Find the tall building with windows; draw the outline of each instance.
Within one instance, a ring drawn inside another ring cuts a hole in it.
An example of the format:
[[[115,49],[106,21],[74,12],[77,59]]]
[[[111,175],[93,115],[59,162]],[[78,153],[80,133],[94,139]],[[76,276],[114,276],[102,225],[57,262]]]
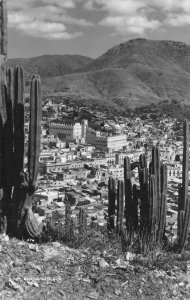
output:
[[[108,149],[113,150],[118,150],[122,149],[127,146],[127,136],[121,132],[121,127],[120,129],[119,125],[116,125],[113,131],[113,135],[110,136],[106,134],[108,133],[92,130],[94,129],[89,128],[87,129],[86,138],[86,142],[94,146],[98,149],[105,151]]]
[[[49,125],[49,131],[50,135],[54,135],[55,139],[57,137],[62,141],[67,142],[84,141],[85,143],[86,136],[86,132],[88,124],[88,121],[83,119],[81,123],[77,122],[62,122],[58,120],[53,120],[55,121],[51,121]]]

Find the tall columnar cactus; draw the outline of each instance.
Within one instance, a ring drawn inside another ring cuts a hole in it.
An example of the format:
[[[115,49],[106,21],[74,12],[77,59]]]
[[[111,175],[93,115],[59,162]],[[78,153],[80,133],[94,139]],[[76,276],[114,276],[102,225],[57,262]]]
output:
[[[40,122],[41,118],[41,85],[40,78],[38,77],[33,77],[31,84],[30,99],[30,115],[29,136],[28,158],[29,186],[32,190],[35,186],[37,178],[39,165],[40,140],[41,130]]]
[[[70,232],[72,223],[71,221],[72,219],[71,215],[72,215],[71,209],[71,205],[70,204],[67,200],[66,198],[65,207],[65,234],[68,238],[70,236]]]
[[[0,228],[1,232],[6,230],[5,221],[5,213],[4,202],[5,204],[4,197],[4,193],[3,189],[4,181],[4,169],[3,165],[4,159],[3,155],[4,153],[4,126],[6,122],[7,118],[6,111],[5,97],[6,85],[6,80],[5,73],[6,63],[5,58],[4,56],[0,56]]]
[[[152,152],[152,160],[149,167],[149,173],[146,165],[144,156],[140,156],[140,169],[139,176],[141,192],[141,226],[148,226],[151,234],[156,235],[157,241],[161,241],[163,237],[166,222],[167,186],[167,167],[160,159],[160,154],[159,147],[153,147]]]
[[[41,125],[40,127],[41,111],[41,85],[40,80],[37,76],[32,79],[30,97],[30,122],[29,131],[28,154],[28,172],[25,172],[24,166],[25,146],[25,114],[24,105],[25,107],[24,92],[25,82],[23,69],[19,65],[14,69],[7,69],[7,85],[3,75],[4,88],[1,89],[1,110],[2,128],[0,136],[0,174],[2,200],[0,204],[1,214],[2,217],[7,216],[8,222],[8,231],[15,234],[19,232],[22,235],[26,230],[30,236],[35,237],[39,236],[39,231],[34,223],[36,222],[31,212],[32,198],[35,188],[37,178],[39,161],[40,141]],[[6,71],[4,67],[4,72]]]
[[[24,121],[25,116],[24,105],[25,105],[24,100],[24,88],[25,84],[24,79],[24,72],[22,67],[16,66],[15,70],[8,70],[8,76],[14,74],[13,76],[12,82],[15,82],[9,87],[13,89],[9,93],[13,95],[13,155],[13,196],[11,206],[11,211],[10,230],[17,230],[17,222],[19,217],[18,214],[19,205],[24,202],[25,198],[25,193],[24,189],[20,189],[24,179],[24,168],[25,138],[24,127],[25,119]],[[10,80],[10,78],[7,79]]]
[[[36,184],[39,166],[40,141],[41,129],[40,121],[41,119],[41,83],[39,77],[34,76],[31,83],[30,96],[30,117],[29,128],[28,151],[28,169],[27,178],[24,174],[24,168],[20,176],[26,181],[21,184],[21,188],[25,190],[25,198],[23,203],[21,202],[19,206],[19,210],[18,212],[21,219],[25,216],[29,208],[31,208],[32,202],[32,196],[36,189]]]
[[[108,229],[109,231],[113,231],[114,227],[115,210],[116,193],[116,185],[115,178],[114,180],[111,176],[109,179],[108,188],[108,196],[109,200],[108,207]]]
[[[161,191],[160,199],[158,205],[159,214],[158,225],[158,239],[159,241],[163,238],[166,224],[166,220],[167,204],[167,167],[165,164],[161,164],[161,173],[160,182],[161,186],[160,193]]]
[[[138,229],[138,222],[139,224],[138,219],[138,201],[139,195],[138,191],[137,186],[135,183],[133,186],[133,201],[132,208],[133,224],[134,230],[137,231]]]
[[[7,1],[5,0],[1,0],[0,5],[0,29],[1,27],[0,36],[0,54],[3,55],[7,56]]]
[[[140,192],[140,198],[141,202],[140,211],[140,221],[141,225],[147,224],[148,222],[148,213],[147,213],[149,209],[149,202],[147,201],[149,186],[149,177],[146,159],[144,154],[141,154],[139,160],[139,174]]]
[[[136,185],[132,185],[131,175],[131,171],[134,167],[138,166],[139,168],[139,164],[131,164],[129,159],[127,156],[124,160],[124,178],[125,198],[125,213],[126,223],[126,227],[128,231],[132,231],[130,230],[136,231],[138,226],[138,193]]]
[[[125,213],[126,225],[127,229],[131,228],[131,225],[133,228],[133,197],[132,190],[131,173],[131,168],[130,161],[128,157],[127,156],[124,160],[124,180],[125,198]]]
[[[87,217],[86,210],[84,208],[80,208],[78,218],[79,226],[78,228],[79,232],[81,235],[85,235],[87,230]]]
[[[183,150],[183,168],[182,181],[182,185],[179,189],[178,210],[178,252],[182,251],[185,245],[188,235],[190,223],[190,200],[188,195],[189,175],[189,133],[190,135],[189,128],[189,122],[185,119],[183,126],[184,135]]]
[[[119,235],[122,231],[123,227],[123,215],[124,199],[124,186],[123,181],[119,180],[117,186],[117,219],[116,224],[117,222],[116,229],[116,230]]]
[[[36,221],[32,213],[31,207],[32,203],[32,196],[35,190],[38,171],[40,144],[40,136],[41,128],[40,124],[41,114],[41,85],[39,77],[32,78],[30,97],[30,124],[28,150],[28,176],[24,169],[25,141],[25,113],[24,108],[25,104],[24,93],[25,82],[24,73],[22,67],[18,66],[14,69],[7,69],[6,65],[7,47],[7,0],[1,0],[0,3],[0,225],[5,224],[5,218],[8,219],[8,230],[11,232],[19,232],[23,235],[24,227],[30,236],[35,237],[39,236],[39,228],[34,224]]]
[[[9,207],[9,199],[11,198],[13,182],[13,105],[11,93],[11,87],[13,84],[12,78],[12,74],[8,74],[7,81],[7,90],[4,91],[4,95],[5,99],[4,107],[6,111],[6,120],[3,127],[3,148],[1,152],[2,156],[2,164],[1,162],[3,173],[3,197],[2,202],[3,200],[2,207],[5,215],[9,214],[8,213]]]

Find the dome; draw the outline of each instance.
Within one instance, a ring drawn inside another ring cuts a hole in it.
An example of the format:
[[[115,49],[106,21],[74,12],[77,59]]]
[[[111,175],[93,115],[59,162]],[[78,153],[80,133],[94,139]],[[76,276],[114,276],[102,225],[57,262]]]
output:
[[[116,130],[121,130],[121,128],[119,124],[116,124],[112,127]]]
[[[121,133],[121,129],[122,130],[119,124],[117,124],[113,126],[114,133]]]

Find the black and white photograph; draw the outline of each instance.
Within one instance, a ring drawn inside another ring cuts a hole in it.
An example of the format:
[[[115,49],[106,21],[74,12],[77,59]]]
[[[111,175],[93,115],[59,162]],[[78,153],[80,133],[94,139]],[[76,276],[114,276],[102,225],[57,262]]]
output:
[[[190,300],[190,85],[190,0],[0,0],[0,300],[181,300]]]

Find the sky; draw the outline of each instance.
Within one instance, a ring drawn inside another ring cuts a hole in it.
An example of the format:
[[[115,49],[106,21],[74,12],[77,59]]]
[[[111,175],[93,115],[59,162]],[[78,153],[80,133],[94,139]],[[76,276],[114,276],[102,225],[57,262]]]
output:
[[[190,0],[18,0],[7,0],[8,10],[8,58],[31,57],[47,54],[78,54],[95,58],[99,56],[115,45],[129,40],[141,37],[143,38],[161,40],[172,40],[181,41],[190,44]]]

